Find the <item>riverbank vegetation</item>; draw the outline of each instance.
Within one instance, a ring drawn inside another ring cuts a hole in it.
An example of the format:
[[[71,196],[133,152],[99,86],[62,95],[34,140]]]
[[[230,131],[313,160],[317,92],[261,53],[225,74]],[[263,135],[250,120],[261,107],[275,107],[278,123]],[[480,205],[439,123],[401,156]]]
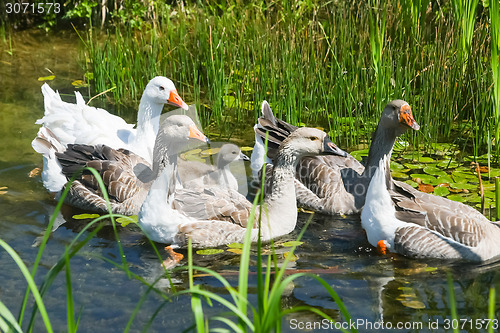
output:
[[[487,1],[470,0],[432,1],[427,0],[353,1],[289,1],[282,0],[249,2],[232,0],[222,1],[181,1],[175,2],[118,0],[99,3],[83,0],[61,3],[63,15],[42,17],[36,22],[43,27],[74,24],[83,42],[85,80],[93,85],[94,92],[100,92],[116,86],[110,93],[119,104],[138,100],[146,83],[154,75],[166,75],[173,79],[185,99],[196,104],[205,126],[210,125],[214,132],[226,134],[234,129],[234,123],[243,123],[258,116],[260,102],[266,98],[278,115],[295,124],[313,124],[326,128],[334,140],[345,146],[354,146],[369,138],[383,106],[390,100],[400,98],[409,102],[422,129],[418,141],[426,143],[453,142],[477,155],[485,153],[489,144],[497,147],[500,120],[498,108],[498,44],[498,6]]]

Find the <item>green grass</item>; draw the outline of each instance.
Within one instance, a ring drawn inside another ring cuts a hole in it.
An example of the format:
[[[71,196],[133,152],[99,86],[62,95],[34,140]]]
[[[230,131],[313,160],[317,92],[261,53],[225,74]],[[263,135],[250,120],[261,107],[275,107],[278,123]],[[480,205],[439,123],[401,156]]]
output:
[[[326,128],[333,140],[348,148],[369,139],[384,105],[390,100],[400,98],[407,100],[413,108],[416,119],[422,126],[418,140],[426,143],[457,141],[463,149],[484,152],[488,143],[487,132],[495,133],[491,120],[494,115],[490,97],[491,77],[488,15],[480,3],[477,10],[471,5],[462,10],[448,2],[438,4],[422,1],[392,0],[385,2],[339,2],[274,0],[269,2],[246,3],[239,1],[187,4],[182,8],[166,7],[155,16],[163,18],[140,30],[118,27],[102,32],[95,30],[89,31],[85,56],[89,60],[87,70],[94,79],[96,92],[117,86],[113,97],[119,102],[138,100],[146,83],[153,75],[164,75],[172,78],[184,99],[199,106],[201,119],[211,132],[227,136],[238,130],[249,133],[251,124],[259,114],[261,100],[269,100],[277,115],[295,124],[319,125]]]

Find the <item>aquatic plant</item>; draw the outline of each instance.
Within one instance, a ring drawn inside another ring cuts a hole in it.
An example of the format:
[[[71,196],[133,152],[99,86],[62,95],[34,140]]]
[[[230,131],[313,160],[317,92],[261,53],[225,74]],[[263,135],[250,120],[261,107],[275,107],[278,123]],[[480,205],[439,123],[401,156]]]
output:
[[[499,1],[491,0],[489,5],[489,9],[491,24],[491,64],[493,80],[492,94],[493,106],[493,112],[495,119],[495,144],[497,156],[500,151],[500,78],[500,6],[498,2]]]
[[[469,61],[469,56],[471,48],[473,35],[474,35],[474,30],[476,19],[476,11],[479,1],[480,0],[452,0],[453,11],[461,32],[460,35],[459,63],[461,63],[462,67],[462,71],[464,74]]]

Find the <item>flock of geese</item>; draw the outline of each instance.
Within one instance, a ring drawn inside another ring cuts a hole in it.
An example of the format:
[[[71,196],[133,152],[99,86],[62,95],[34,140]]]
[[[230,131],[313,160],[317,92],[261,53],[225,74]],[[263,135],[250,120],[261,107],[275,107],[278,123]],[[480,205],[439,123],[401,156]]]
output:
[[[45,83],[42,87],[46,114],[36,123],[42,125],[31,145],[43,158],[42,180],[44,187],[58,198],[69,185],[65,203],[89,211],[108,213],[108,208],[101,186],[93,173],[83,167],[95,168],[102,178],[113,213],[138,216],[140,226],[150,239],[177,247],[185,247],[190,238],[194,247],[214,247],[244,240],[252,210],[256,212],[250,239],[255,242],[259,236],[265,241],[290,233],[296,226],[298,206],[326,214],[361,214],[361,224],[370,243],[383,253],[394,252],[410,257],[487,261],[500,255],[500,224],[488,220],[476,210],[464,204],[421,192],[404,183],[392,179],[388,168],[395,139],[408,130],[420,130],[409,105],[403,100],[392,100],[383,110],[371,145],[365,166],[332,143],[324,131],[307,127],[298,128],[275,117],[268,103],[262,102],[262,115],[254,127],[255,143],[251,158],[251,166],[256,178],[260,179],[261,168],[266,162],[265,199],[257,209],[238,191],[238,183],[229,166],[234,161],[248,159],[235,144],[226,144],[220,149],[216,165],[210,165],[195,161],[187,161],[178,157],[192,142],[209,143],[208,139],[189,116],[180,114],[170,116],[160,123],[160,116],[165,103],[187,110],[188,106],[179,95],[172,81],[164,77],[155,77],[147,85],[140,102],[136,125],[127,123],[121,118],[101,109],[88,106],[80,94],[76,91],[76,104],[66,102]],[[70,184],[68,180],[76,175],[76,180]]]

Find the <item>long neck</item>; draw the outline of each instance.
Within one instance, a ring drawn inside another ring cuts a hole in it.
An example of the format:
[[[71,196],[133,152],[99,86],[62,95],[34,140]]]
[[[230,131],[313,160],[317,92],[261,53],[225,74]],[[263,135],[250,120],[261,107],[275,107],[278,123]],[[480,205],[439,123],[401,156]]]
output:
[[[291,147],[284,146],[278,153],[272,175],[272,189],[270,195],[266,196],[264,203],[264,208],[267,208],[267,212],[263,211],[262,221],[269,221],[261,226],[271,231],[270,232],[270,238],[286,234],[292,231],[295,227],[297,219],[297,209],[294,180],[295,176],[295,169],[298,162],[298,157],[293,154]]]
[[[371,179],[376,169],[378,168],[380,160],[382,160],[386,154],[390,161],[390,159],[395,141],[398,135],[394,128],[383,128],[379,125],[376,130],[370,148],[367,163],[363,175],[367,177],[367,179]]]
[[[154,148],[152,169],[153,171],[153,179],[157,178],[168,165],[177,165],[177,150],[173,149],[172,145],[167,145],[155,144]]]
[[[137,142],[150,142],[150,146],[152,146],[155,138],[158,131],[161,113],[163,108],[163,104],[154,103],[145,95],[143,95],[139,106],[137,124],[137,131],[136,138]]]

